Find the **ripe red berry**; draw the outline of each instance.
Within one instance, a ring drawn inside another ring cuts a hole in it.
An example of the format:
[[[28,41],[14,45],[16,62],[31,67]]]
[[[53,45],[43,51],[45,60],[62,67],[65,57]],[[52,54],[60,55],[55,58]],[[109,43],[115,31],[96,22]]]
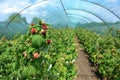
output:
[[[43,27],[42,25],[42,29],[47,30],[47,26],[45,24]]]
[[[34,26],[34,23],[32,21],[31,26]]]
[[[46,32],[42,32],[43,35],[46,35]]]
[[[41,32],[42,35],[46,36],[46,30],[45,32]]]
[[[46,34],[46,32],[43,28],[40,33],[45,36]]]
[[[35,34],[36,33],[36,29],[34,28],[32,28],[31,31],[32,34]]]
[[[38,53],[34,53],[33,56],[35,58],[39,58],[40,55]]]
[[[51,42],[51,40],[47,40],[47,42],[45,43],[50,44]]]

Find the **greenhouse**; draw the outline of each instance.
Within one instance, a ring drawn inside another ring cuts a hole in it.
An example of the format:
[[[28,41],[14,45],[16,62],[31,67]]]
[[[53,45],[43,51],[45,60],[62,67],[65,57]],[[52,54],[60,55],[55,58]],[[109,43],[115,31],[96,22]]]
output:
[[[0,0],[1,7],[0,10],[0,80],[120,80],[120,0],[22,0]]]

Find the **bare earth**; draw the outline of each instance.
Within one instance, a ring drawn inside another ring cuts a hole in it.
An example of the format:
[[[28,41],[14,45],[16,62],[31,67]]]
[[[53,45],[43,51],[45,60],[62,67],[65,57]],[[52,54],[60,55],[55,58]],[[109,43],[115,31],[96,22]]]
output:
[[[79,39],[78,41],[77,37],[75,37],[76,44],[77,46],[77,50],[78,56],[76,60],[75,64],[77,67],[77,75],[75,80],[101,80],[97,78],[97,75],[96,77],[94,70],[95,72],[95,68],[91,66],[91,65],[88,60],[88,56],[84,51],[81,47],[80,49]]]

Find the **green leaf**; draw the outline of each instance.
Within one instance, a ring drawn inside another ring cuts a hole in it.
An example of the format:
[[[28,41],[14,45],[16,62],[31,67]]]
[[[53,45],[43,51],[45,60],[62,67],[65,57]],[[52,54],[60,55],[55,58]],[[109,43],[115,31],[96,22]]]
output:
[[[28,54],[35,50],[36,49],[31,47],[29,48],[28,48],[27,52]]]
[[[36,74],[36,70],[35,67],[34,67],[30,65],[31,66],[25,67],[23,68],[22,72],[22,76],[25,77],[30,77]]]
[[[32,47],[36,47],[35,48],[39,47],[44,43],[44,39],[42,38],[43,37],[38,34],[35,35],[33,35],[32,40]]]

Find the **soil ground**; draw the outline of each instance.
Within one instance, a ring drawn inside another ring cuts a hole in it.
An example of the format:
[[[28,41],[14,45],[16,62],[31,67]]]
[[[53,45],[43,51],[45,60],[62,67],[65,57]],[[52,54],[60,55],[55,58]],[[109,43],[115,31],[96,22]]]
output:
[[[96,76],[95,71],[96,71],[95,67],[91,66],[91,65],[88,59],[88,55],[86,54],[82,48],[80,48],[79,39],[78,41],[77,35],[75,38],[77,49],[78,56],[77,57],[75,64],[77,67],[77,75],[75,80],[101,80]]]

